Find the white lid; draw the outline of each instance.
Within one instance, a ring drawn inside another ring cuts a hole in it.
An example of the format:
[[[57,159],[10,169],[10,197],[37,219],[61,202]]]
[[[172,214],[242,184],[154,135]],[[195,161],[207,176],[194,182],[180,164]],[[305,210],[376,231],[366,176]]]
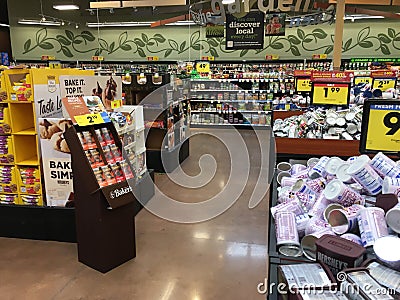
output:
[[[399,238],[395,236],[386,236],[384,237],[378,238],[375,242],[373,247],[374,251],[378,258],[386,262],[399,262],[400,260],[400,250],[399,252],[400,244],[400,238]]]
[[[370,158],[366,155],[362,155],[358,157],[347,170],[348,175],[352,175],[356,173],[365,167],[365,166],[370,160]]]
[[[332,117],[327,117],[326,119],[326,123],[329,125],[335,125],[336,123],[336,118]]]
[[[396,208],[393,208],[386,213],[386,221],[388,225],[391,229],[397,233],[400,233],[400,208],[397,206],[394,207]]]
[[[345,183],[351,182],[352,181],[352,177],[347,173],[347,171],[351,164],[347,163],[343,163],[337,167],[336,170],[335,174],[338,179]]]
[[[352,121],[355,117],[355,113],[353,112],[348,112],[345,116],[346,120],[348,121]]]
[[[334,175],[338,166],[342,163],[343,163],[343,160],[338,157],[331,157],[327,162],[325,166],[325,169],[328,174],[333,175]]]
[[[335,179],[331,181],[326,185],[324,192],[323,192],[326,199],[331,201],[338,198],[342,193],[344,188],[344,184],[339,180],[337,179]]]
[[[336,119],[336,124],[340,126],[344,126],[346,123],[346,122],[345,118],[340,117]]]

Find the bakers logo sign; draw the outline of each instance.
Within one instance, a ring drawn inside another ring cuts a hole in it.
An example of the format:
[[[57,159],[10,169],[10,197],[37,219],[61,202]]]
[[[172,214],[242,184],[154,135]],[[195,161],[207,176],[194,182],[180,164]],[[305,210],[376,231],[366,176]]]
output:
[[[110,192],[110,197],[111,199],[115,199],[120,197],[131,192],[133,192],[132,188],[130,186],[126,187],[120,188]]]

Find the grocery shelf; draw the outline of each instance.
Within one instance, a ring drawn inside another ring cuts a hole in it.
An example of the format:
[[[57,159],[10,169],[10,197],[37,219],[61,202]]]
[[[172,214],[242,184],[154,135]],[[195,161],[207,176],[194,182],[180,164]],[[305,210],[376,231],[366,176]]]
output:
[[[30,158],[25,160],[19,161],[21,162],[16,162],[16,165],[21,166],[38,166],[39,162],[37,157],[32,157]]]
[[[28,129],[23,130],[21,131],[11,133],[14,135],[36,135],[37,133],[35,129],[36,128],[30,128]]]

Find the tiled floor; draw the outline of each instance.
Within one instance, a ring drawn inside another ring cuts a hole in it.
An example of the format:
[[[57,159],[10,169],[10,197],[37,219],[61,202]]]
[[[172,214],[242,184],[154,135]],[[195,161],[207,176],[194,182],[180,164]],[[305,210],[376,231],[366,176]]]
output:
[[[0,299],[131,299],[157,300],[252,299],[266,299],[257,293],[257,284],[265,280],[267,269],[267,197],[254,209],[248,209],[248,203],[258,176],[259,166],[257,154],[251,154],[251,164],[250,177],[244,191],[234,205],[225,212],[214,219],[195,224],[181,224],[164,220],[143,209],[136,218],[137,258],[105,274],[100,273],[89,268],[77,261],[77,250],[75,244],[0,238]],[[167,175],[157,174],[156,179],[157,186],[166,194],[172,196],[175,200],[190,203],[197,203],[205,200],[221,191],[224,183],[229,179],[230,165],[225,147],[215,139],[202,135],[191,138],[191,157],[183,163],[183,168],[190,176],[199,173],[198,160],[203,153],[211,153],[219,164],[215,175],[206,186],[194,190],[182,188],[169,180]],[[241,176],[237,176],[242,170],[232,170],[232,184],[240,184]],[[251,134],[246,134],[248,149],[256,149],[255,142]],[[263,185],[268,189],[267,180],[263,178]]]

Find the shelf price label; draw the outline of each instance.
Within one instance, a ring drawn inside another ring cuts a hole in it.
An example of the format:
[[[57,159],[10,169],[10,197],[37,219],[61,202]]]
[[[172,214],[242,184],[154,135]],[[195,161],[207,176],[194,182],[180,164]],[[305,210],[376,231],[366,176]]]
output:
[[[101,114],[86,114],[84,115],[78,115],[74,117],[76,122],[79,126],[86,126],[105,123],[105,122]]]
[[[385,91],[388,89],[397,87],[396,86],[396,78],[374,78],[373,83],[373,89],[379,89],[383,91]]]
[[[210,63],[207,61],[202,61],[197,63],[196,64],[196,71],[199,73],[210,73]]]
[[[347,105],[349,96],[349,84],[343,83],[313,83],[312,103],[319,105]]]
[[[354,84],[357,85],[361,83],[371,84],[370,83],[372,82],[372,78],[368,76],[358,76],[354,77]]]
[[[400,152],[400,105],[380,105],[376,104],[370,106],[367,131],[366,136],[366,149],[369,150],[393,152]]]
[[[111,103],[111,108],[114,109],[118,108],[122,106],[122,100],[120,99],[118,100],[112,100]]]
[[[296,81],[296,91],[299,92],[311,92],[312,88],[312,84],[310,78],[297,78]]]

